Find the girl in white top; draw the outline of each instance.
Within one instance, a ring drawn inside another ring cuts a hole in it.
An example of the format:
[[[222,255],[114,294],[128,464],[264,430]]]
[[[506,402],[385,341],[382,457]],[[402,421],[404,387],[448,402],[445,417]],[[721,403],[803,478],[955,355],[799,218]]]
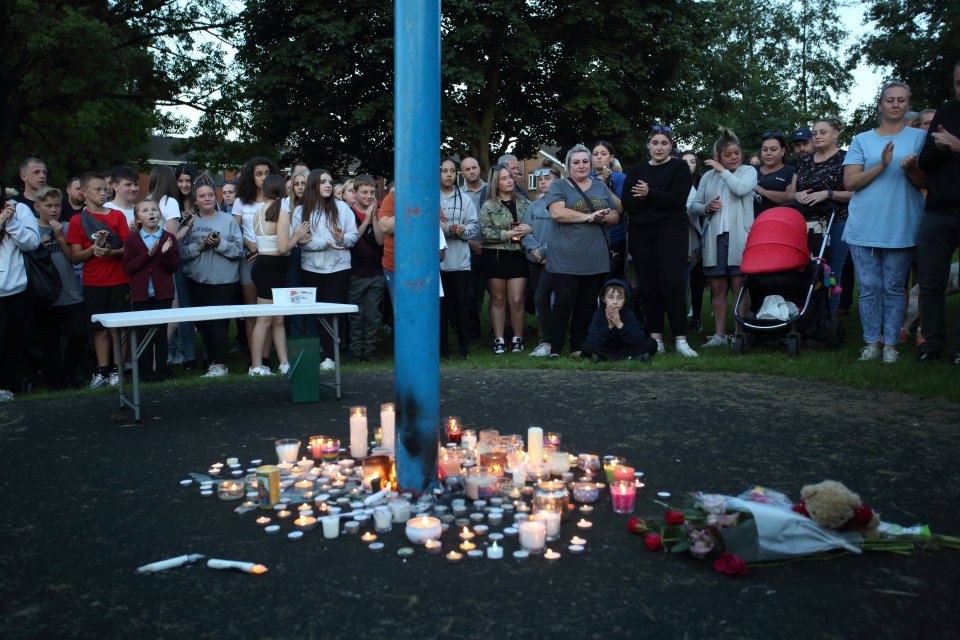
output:
[[[252,267],[258,255],[256,235],[253,225],[254,216],[264,203],[262,187],[267,175],[279,174],[275,163],[267,158],[255,157],[247,161],[241,169],[237,184],[237,193],[232,210],[232,214],[239,225],[242,233],[244,254],[240,261],[240,283],[244,304],[255,304],[257,300],[257,291],[252,279]],[[245,329],[248,345],[252,345],[252,334],[256,324],[256,318],[246,318]],[[268,341],[264,346],[265,353],[260,357],[268,357],[271,346]],[[256,358],[251,355],[251,361]]]
[[[264,203],[254,215],[253,224],[257,242],[258,257],[252,268],[252,278],[256,287],[258,304],[270,303],[273,299],[272,289],[284,287],[289,264],[290,249],[307,233],[307,224],[302,224],[291,231],[291,215],[280,206],[284,190],[284,179],[278,175],[268,175],[262,184]],[[250,376],[271,376],[270,367],[263,364],[263,353],[268,327],[270,329],[280,363],[279,372],[285,376],[289,371],[289,366],[283,316],[263,316],[257,318],[250,345],[251,365],[248,372]]]

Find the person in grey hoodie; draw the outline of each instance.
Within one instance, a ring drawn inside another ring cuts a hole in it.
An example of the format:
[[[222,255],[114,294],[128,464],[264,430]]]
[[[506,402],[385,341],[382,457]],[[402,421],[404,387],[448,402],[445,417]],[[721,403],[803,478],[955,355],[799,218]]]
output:
[[[0,401],[12,399],[17,368],[21,358],[24,341],[23,336],[28,313],[27,276],[22,252],[31,252],[39,246],[40,240],[37,220],[32,211],[26,204],[9,201],[0,210]]]
[[[549,315],[551,290],[550,281],[550,273],[546,271],[547,249],[556,223],[552,219],[547,209],[545,196],[554,181],[561,178],[560,172],[549,161],[545,161],[542,167],[534,171],[537,188],[537,197],[530,206],[524,216],[522,222],[533,227],[533,232],[522,238],[521,243],[526,253],[530,277],[525,301],[528,312],[535,311],[539,319],[538,333],[541,339],[540,343],[529,355],[535,357],[545,357],[550,355],[550,344],[543,341],[545,330],[544,324]]]
[[[451,320],[455,321],[458,338],[460,359],[465,359],[469,354],[470,332],[470,302],[471,250],[467,240],[474,236],[479,227],[477,210],[471,198],[463,193],[456,185],[457,163],[451,158],[443,158],[440,164],[440,187],[441,205],[444,219],[441,223],[447,246],[444,259],[441,263],[441,278],[444,294],[441,303],[440,353],[443,358],[449,356],[448,329]]]
[[[198,212],[190,223],[190,228],[180,255],[188,262],[187,266],[192,306],[210,306],[227,305],[233,302],[239,277],[239,265],[243,251],[241,229],[232,215],[218,210],[215,192],[212,182],[207,182],[201,179],[194,185],[193,196]],[[200,322],[204,347],[208,362],[208,370],[204,377],[219,377],[227,374],[226,362],[228,351],[227,324],[221,320]]]
[[[359,238],[355,217],[349,206],[344,202],[335,198],[333,194],[334,181],[331,173],[323,168],[310,171],[302,202],[294,211],[292,227],[297,228],[304,221],[309,221],[309,231],[299,242],[301,249],[301,281],[304,286],[317,288],[316,302],[344,303],[348,301],[351,267],[351,254],[349,250],[355,245]],[[320,366],[321,371],[331,371],[335,369],[333,354],[333,337],[321,330],[320,340],[324,358]]]

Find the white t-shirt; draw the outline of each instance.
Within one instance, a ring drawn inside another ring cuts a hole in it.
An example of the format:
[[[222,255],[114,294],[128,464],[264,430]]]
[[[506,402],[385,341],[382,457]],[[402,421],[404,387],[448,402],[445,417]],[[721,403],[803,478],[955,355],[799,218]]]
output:
[[[256,244],[256,233],[254,227],[254,217],[257,211],[263,206],[262,203],[247,203],[239,199],[235,200],[232,210],[232,214],[241,218],[241,227],[243,239],[251,243]]]
[[[178,201],[170,196],[163,196],[158,204],[162,216],[164,221],[174,219],[179,220],[182,216]]]
[[[111,201],[104,204],[104,207],[108,209],[113,209],[121,212],[125,215],[128,225],[131,225],[133,222],[135,213],[135,207],[127,209],[122,207],[115,203]]]

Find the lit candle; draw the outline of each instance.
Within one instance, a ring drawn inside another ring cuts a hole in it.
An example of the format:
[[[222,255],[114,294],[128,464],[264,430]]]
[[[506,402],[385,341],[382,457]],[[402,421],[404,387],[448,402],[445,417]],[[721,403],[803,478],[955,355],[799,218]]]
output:
[[[636,488],[631,473],[631,480],[627,481],[619,481],[613,482],[610,486],[612,500],[612,504],[614,512],[620,514],[628,514],[633,512],[635,504]]]
[[[291,513],[291,511],[287,510],[281,510],[276,513],[278,518],[285,519],[290,517]]]
[[[375,529],[378,533],[388,532],[392,530],[392,512],[387,506],[379,506],[373,509],[373,514]]]
[[[389,506],[393,514],[393,523],[405,523],[410,519],[411,513],[411,503],[404,499],[395,499],[390,502]]]
[[[438,541],[442,533],[442,527],[440,519],[424,515],[419,517],[413,518],[407,521],[405,530],[407,538],[411,543],[418,544],[426,544],[431,541]]]
[[[624,465],[625,461],[624,459],[611,456],[611,457],[604,459],[604,468],[606,475],[607,482],[614,482],[614,471],[616,468]]]
[[[328,438],[321,441],[320,446],[321,458],[323,462],[336,462],[338,457],[340,445],[340,440]]]
[[[448,563],[459,563],[463,558],[463,554],[455,551],[451,551],[445,556]]]
[[[463,430],[461,436],[461,446],[467,450],[472,450],[476,448],[477,444],[477,434],[475,430]]]
[[[544,443],[555,446],[555,447],[559,447],[561,443],[561,437],[559,433],[551,432],[547,432],[544,437]]]
[[[623,466],[614,467],[613,472],[613,481],[634,481],[634,471],[633,467]]]
[[[447,417],[446,426],[447,443],[457,444],[461,444],[462,430],[459,419],[454,416]]]
[[[540,553],[545,546],[546,530],[544,523],[538,520],[530,520],[519,523],[519,539],[522,549],[532,553]]]
[[[268,569],[263,565],[252,563],[215,559],[208,559],[207,564],[208,568],[222,570],[236,570],[253,574],[260,574],[265,573]]]
[[[587,544],[587,540],[578,536],[574,536],[570,541],[570,544],[574,545],[578,545],[582,546]]]
[[[565,452],[557,451],[550,454],[549,463],[549,467],[551,474],[558,476],[569,470],[570,466],[569,461],[569,455]]]
[[[578,528],[585,530],[591,529],[593,525],[592,522],[588,521],[584,519],[580,519],[577,524]]]
[[[427,552],[431,554],[438,554],[442,549],[442,544],[437,540],[429,539],[424,542],[424,546]]]
[[[549,563],[553,563],[557,561],[561,557],[560,553],[548,549],[544,556],[545,560]]]
[[[460,549],[466,552],[476,549],[476,544],[469,541],[465,541],[460,544]]]
[[[530,462],[536,464],[541,462],[543,458],[543,447],[544,443],[543,434],[543,429],[535,426],[529,428],[527,437],[528,443],[528,458]]]
[[[474,533],[468,530],[468,529],[465,525],[463,529],[459,534],[459,537],[463,540],[470,540],[475,537]]]
[[[395,407],[393,403],[382,403],[380,406],[380,416],[382,436],[381,441],[382,446],[389,449],[392,454],[395,450]]]
[[[360,537],[361,541],[368,544],[376,541],[377,537],[374,533],[370,532],[366,532]]]
[[[256,519],[256,523],[260,525],[266,525],[270,523],[271,522],[271,518],[265,516],[261,516]]]
[[[218,497],[222,500],[235,500],[243,498],[245,492],[244,483],[227,481],[220,484],[217,491]]]
[[[503,548],[498,545],[496,541],[494,541],[491,546],[487,548],[487,558],[493,560],[498,560],[503,558]]]
[[[322,443],[325,438],[326,437],[318,435],[319,436],[311,436],[308,441],[312,457],[316,460],[322,460]]]
[[[299,530],[304,531],[308,531],[312,530],[316,527],[317,519],[310,516],[302,515],[293,521],[294,526]]]
[[[221,471],[221,468],[217,467],[212,467],[208,469],[208,475],[215,476],[219,475]]]
[[[534,517],[539,521],[543,522],[548,540],[557,540],[560,536],[561,513],[558,511],[537,511]]]
[[[357,459],[367,456],[368,438],[366,406],[355,406],[350,408],[349,428],[350,426],[350,455]]]
[[[296,463],[301,442],[296,439],[284,438],[275,441],[275,448],[279,463]]]
[[[579,506],[579,511],[585,514],[587,514],[591,513],[594,509],[591,505],[587,504],[586,504]]]
[[[304,457],[296,463],[297,467],[303,472],[307,472],[311,470],[314,466],[314,461]]]
[[[294,486],[296,490],[302,493],[313,489],[313,482],[310,480],[305,478],[294,483]]]

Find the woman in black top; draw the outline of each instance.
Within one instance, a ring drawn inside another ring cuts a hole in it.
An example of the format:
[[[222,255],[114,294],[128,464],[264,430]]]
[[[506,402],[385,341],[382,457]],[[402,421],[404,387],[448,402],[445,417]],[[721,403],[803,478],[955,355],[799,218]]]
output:
[[[793,166],[785,165],[785,159],[787,147],[783,134],[779,131],[768,131],[763,133],[760,154],[760,164],[757,168],[758,180],[754,202],[754,216],[758,216],[768,209],[779,206],[786,202],[789,198],[786,191],[792,181],[795,170]]]
[[[669,157],[674,144],[668,127],[655,126],[647,145],[650,156],[649,162],[636,164],[627,175],[623,189],[623,206],[629,217],[628,247],[638,275],[640,296],[646,318],[649,335],[658,342],[658,351],[663,352],[664,313],[668,317],[676,342],[677,352],[687,358],[699,355],[687,344],[686,284],[685,279],[688,251],[688,220],[686,202],[692,183],[690,169],[685,161]]]

